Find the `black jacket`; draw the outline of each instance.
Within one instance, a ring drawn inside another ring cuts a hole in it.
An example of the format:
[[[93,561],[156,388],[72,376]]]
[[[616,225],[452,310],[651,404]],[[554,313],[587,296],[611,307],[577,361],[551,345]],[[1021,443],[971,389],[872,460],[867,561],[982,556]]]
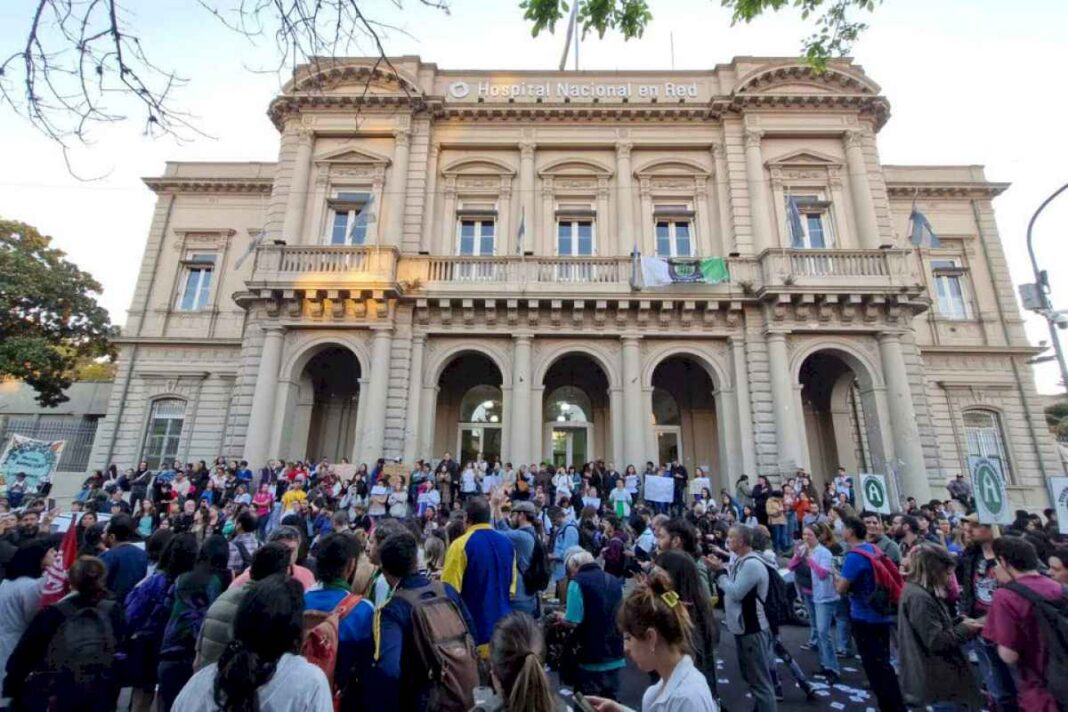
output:
[[[984,558],[981,546],[973,544],[966,548],[959,558],[957,568],[957,576],[961,589],[961,597],[958,603],[958,609],[961,614],[970,617],[975,617],[978,612],[974,610],[976,599],[974,577],[976,570]]]

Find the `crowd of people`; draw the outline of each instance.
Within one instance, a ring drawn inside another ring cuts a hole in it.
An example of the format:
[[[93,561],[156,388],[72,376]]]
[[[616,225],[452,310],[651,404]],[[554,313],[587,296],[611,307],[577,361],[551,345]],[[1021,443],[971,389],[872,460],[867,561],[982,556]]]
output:
[[[1068,548],[1051,509],[1040,515],[1022,511],[1003,529],[978,520],[967,481],[958,476],[947,486],[947,498],[919,504],[910,498],[891,516],[863,510],[850,476],[841,469],[818,491],[805,470],[777,481],[743,476],[713,496],[703,470],[690,474],[679,462],[623,468],[599,461],[572,467],[455,460],[447,453],[439,460],[411,465],[273,461],[255,470],[244,461],[182,463],[93,473],[72,504],[69,529],[55,533],[56,512],[42,496],[19,491],[19,507],[0,499],[0,681],[5,705],[14,710],[113,710],[122,702],[134,710],[489,710],[551,712],[561,709],[621,710],[621,675],[630,660],[652,683],[641,700],[641,710],[723,710],[717,659],[723,639],[730,635],[747,702],[760,712],[776,710],[788,675],[809,698],[840,681],[843,662],[858,657],[879,710],[1068,710]],[[786,647],[779,629],[800,619],[810,626],[806,657]],[[671,478],[670,498],[646,498],[649,477]]]

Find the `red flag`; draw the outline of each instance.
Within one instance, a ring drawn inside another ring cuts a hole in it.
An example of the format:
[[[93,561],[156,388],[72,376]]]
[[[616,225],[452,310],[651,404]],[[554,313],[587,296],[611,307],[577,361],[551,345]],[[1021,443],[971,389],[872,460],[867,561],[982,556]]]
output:
[[[62,563],[64,571],[69,570],[77,558],[78,544],[78,526],[80,519],[76,522],[72,513],[71,523],[67,530],[61,543],[59,552],[62,556]]]
[[[78,544],[77,539],[77,521],[72,514],[71,523],[66,532],[54,559],[52,566],[44,572],[44,581],[40,606],[44,607],[58,602],[69,593],[70,587],[67,572],[73,564],[77,557]]]

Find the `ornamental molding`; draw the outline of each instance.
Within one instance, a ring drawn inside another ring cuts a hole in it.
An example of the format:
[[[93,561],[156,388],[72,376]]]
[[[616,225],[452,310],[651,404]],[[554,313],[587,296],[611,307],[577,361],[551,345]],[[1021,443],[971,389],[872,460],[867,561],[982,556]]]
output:
[[[1010,183],[982,182],[984,183],[958,182],[887,182],[887,189],[891,198],[912,198],[916,197],[935,198],[993,198],[1001,194],[1010,187]]]
[[[274,178],[219,178],[197,177],[178,177],[164,176],[162,177],[147,177],[142,179],[146,186],[156,193],[216,193],[239,194],[269,194],[273,188]]]

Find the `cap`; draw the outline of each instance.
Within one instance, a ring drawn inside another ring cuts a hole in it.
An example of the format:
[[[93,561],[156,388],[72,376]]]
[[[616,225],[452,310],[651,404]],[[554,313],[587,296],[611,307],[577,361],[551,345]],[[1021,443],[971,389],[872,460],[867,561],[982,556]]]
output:
[[[533,502],[521,500],[513,503],[510,510],[517,513],[536,514],[536,508]]]

